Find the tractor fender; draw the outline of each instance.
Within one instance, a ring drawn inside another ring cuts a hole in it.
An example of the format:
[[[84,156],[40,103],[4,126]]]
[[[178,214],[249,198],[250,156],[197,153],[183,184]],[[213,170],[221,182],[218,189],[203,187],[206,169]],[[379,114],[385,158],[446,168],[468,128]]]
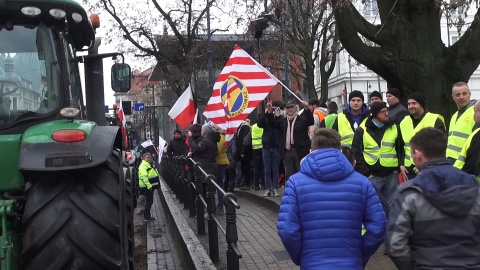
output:
[[[69,143],[61,142],[21,143],[19,158],[19,169],[23,171],[58,171],[87,168],[97,166],[105,162],[111,155],[113,148],[122,149],[122,141],[120,132],[118,127],[112,126],[96,126],[93,130],[91,135],[82,141]]]

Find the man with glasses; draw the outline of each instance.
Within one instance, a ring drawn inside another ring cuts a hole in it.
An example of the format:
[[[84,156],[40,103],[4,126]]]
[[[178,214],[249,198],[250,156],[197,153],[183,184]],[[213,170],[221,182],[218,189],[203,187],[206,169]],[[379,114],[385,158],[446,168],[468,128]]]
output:
[[[385,198],[390,207],[393,201],[393,195],[397,187],[397,180],[399,155],[403,149],[401,146],[399,138],[399,130],[396,124],[389,119],[387,106],[382,102],[373,102],[370,108],[371,115],[360,126],[355,132],[352,147],[355,153],[356,165],[355,169],[367,177]]]

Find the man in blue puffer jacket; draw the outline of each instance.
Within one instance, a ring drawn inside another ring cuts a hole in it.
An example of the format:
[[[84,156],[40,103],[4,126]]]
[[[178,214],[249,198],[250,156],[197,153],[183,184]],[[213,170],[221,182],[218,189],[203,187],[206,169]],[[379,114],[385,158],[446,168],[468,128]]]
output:
[[[340,135],[334,129],[316,129],[312,144],[312,152],[302,160],[299,172],[291,176],[287,183],[281,203],[277,225],[279,235],[293,262],[303,269],[363,269],[369,259],[383,242],[387,223],[385,214],[376,192],[368,179],[355,171],[350,163],[340,150]],[[362,223],[368,231],[362,236]]]

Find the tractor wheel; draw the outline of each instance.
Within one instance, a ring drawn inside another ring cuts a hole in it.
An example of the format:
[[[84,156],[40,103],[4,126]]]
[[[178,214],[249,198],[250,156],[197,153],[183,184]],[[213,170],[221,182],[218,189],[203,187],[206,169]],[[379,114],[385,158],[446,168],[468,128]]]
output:
[[[134,208],[134,196],[132,186],[132,181],[131,173],[132,169],[127,167],[125,173],[126,191],[126,195],[125,200],[126,198],[127,227],[128,249],[128,262],[130,266],[130,269],[134,269],[134,230],[135,230],[133,222]]]
[[[128,223],[129,215],[127,207],[126,189],[121,161],[120,152],[115,150],[107,161],[97,167],[73,171],[64,171],[50,172],[34,176],[28,175],[27,179],[25,200],[25,210],[22,220],[24,233],[22,258],[23,262],[23,269],[87,269],[129,269],[134,262],[129,262],[129,248],[133,250],[133,241],[128,241]]]

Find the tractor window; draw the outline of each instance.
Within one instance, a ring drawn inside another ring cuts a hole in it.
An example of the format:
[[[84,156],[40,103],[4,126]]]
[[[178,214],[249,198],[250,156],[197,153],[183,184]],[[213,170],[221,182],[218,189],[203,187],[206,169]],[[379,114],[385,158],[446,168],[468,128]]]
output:
[[[0,129],[6,128],[23,119],[40,117],[45,114],[48,114],[59,108],[60,98],[59,92],[60,86],[59,74],[60,72],[59,62],[57,58],[54,39],[54,34],[50,28],[42,24],[37,26],[27,25],[29,26],[15,25],[12,31],[0,30]]]

